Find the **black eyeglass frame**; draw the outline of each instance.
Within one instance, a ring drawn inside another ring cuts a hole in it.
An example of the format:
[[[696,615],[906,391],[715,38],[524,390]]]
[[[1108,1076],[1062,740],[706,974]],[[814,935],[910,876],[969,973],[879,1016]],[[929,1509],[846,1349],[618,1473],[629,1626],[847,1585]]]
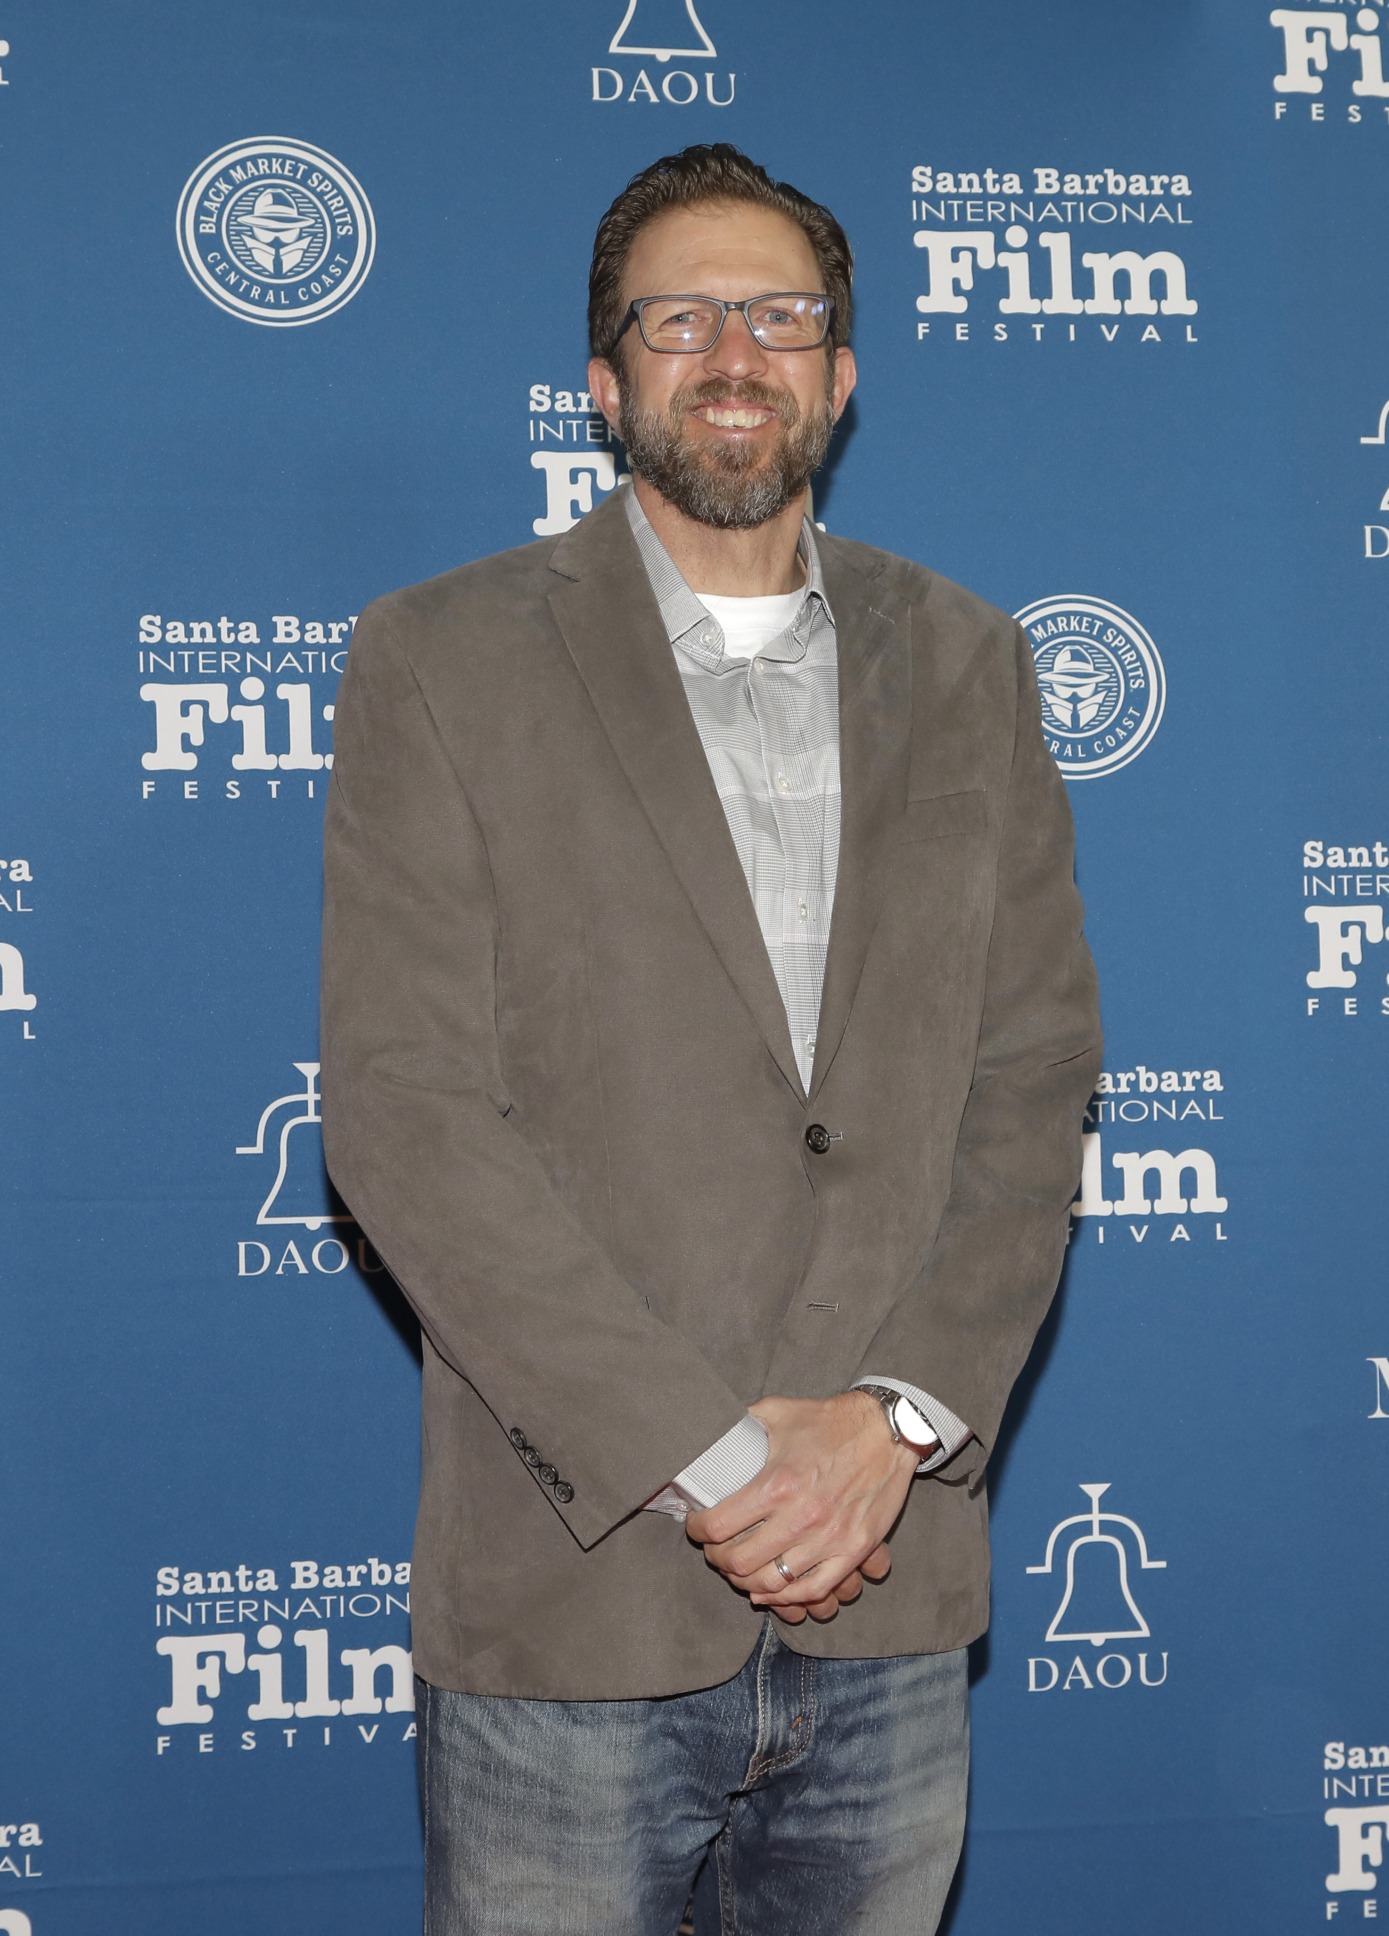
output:
[[[770,291],[736,302],[693,292],[675,292],[636,299],[629,306],[609,350],[610,357],[635,319],[646,348],[657,354],[705,354],[717,342],[730,313],[741,313],[748,330],[760,347],[774,354],[797,353],[822,347],[831,332],[836,305],[835,297],[823,292],[801,291]],[[649,304],[681,300],[694,301],[716,305],[722,312],[718,325],[710,341],[696,349],[669,348],[651,343],[645,332],[644,312]],[[815,341],[791,346],[771,346],[762,340],[748,313],[750,306],[773,300],[778,297],[811,299],[825,304],[822,333]]]

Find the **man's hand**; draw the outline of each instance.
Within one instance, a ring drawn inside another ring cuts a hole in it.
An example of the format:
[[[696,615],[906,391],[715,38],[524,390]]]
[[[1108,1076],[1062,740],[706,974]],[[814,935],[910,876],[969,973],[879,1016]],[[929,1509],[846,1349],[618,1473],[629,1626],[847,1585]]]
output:
[[[687,1534],[704,1547],[706,1559],[757,1605],[768,1606],[793,1625],[809,1615],[823,1621],[860,1593],[863,1579],[883,1579],[892,1565],[885,1538],[900,1513],[920,1455],[916,1449],[894,1442],[879,1402],[864,1392],[850,1391],[821,1401],[768,1397],[749,1408],[769,1433],[769,1455],[761,1474],[718,1506],[689,1515]],[[777,1559],[797,1578],[790,1583],[774,1564]]]

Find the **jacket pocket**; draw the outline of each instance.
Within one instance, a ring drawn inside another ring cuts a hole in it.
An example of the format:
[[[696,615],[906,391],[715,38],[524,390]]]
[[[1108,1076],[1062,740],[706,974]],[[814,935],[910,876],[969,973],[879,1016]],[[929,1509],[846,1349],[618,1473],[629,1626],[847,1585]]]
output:
[[[941,837],[980,833],[987,828],[986,794],[983,788],[909,800],[906,804],[897,839],[902,842],[917,842]]]

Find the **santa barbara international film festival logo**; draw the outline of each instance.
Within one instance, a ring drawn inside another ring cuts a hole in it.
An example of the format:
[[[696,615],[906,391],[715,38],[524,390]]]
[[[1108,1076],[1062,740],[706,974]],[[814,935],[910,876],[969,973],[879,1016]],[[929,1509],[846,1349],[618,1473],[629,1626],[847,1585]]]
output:
[[[1090,596],[1058,595],[1037,601],[1016,614],[1032,645],[1041,699],[1042,723],[1048,746],[1067,779],[1090,779],[1111,773],[1135,759],[1151,741],[1162,720],[1166,695],[1165,671],[1155,643],[1139,621],[1117,605]]]
[[[1325,1921],[1339,1921],[1342,1910],[1355,1920],[1378,1920],[1377,1885],[1384,1862],[1386,1840],[1389,1836],[1389,1743],[1361,1744],[1332,1739],[1322,1749],[1322,1799],[1328,1803],[1322,1819],[1334,1834],[1335,1868],[1326,1877]]]
[[[1155,1688],[1167,1682],[1168,1652],[1136,1643],[1152,1641],[1152,1629],[1140,1603],[1142,1574],[1165,1570],[1167,1561],[1151,1556],[1144,1531],[1134,1519],[1101,1505],[1112,1488],[1110,1482],[1081,1483],[1089,1508],[1063,1517],[1049,1532],[1042,1560],[1025,1568],[1028,1575],[1047,1576],[1057,1597],[1042,1644],[1063,1649],[1061,1657],[1048,1652],[1028,1659],[1028,1693],[1118,1690],[1122,1688]]]
[[[699,103],[715,107],[731,106],[736,94],[736,74],[713,68],[719,53],[697,10],[695,0],[626,0],[625,11],[607,47],[608,55],[641,62],[638,67],[597,65],[591,69],[591,98],[594,103],[686,107]]]
[[[369,1553],[347,1561],[305,1557],[270,1564],[158,1565],[154,1581],[157,1667],[154,1752],[159,1759],[198,1761],[208,1755],[356,1753],[415,1741],[412,1659],[408,1647],[411,1562]]]
[[[1385,74],[1384,27],[1386,0],[1368,6],[1363,0],[1319,0],[1318,6],[1276,7],[1266,17],[1280,58],[1272,80],[1274,117],[1276,121],[1325,124],[1389,126],[1389,79]]]
[[[375,250],[375,222],[363,189],[344,166],[322,150],[299,141],[264,136],[231,144],[204,160],[185,184],[176,213],[178,245],[188,274],[211,301],[240,318],[262,325],[296,326],[318,321],[338,310],[357,293],[370,270]]]
[[[323,1158],[318,1061],[293,1063],[299,1081],[264,1105],[251,1140],[236,1146],[237,1157],[257,1159],[256,1188],[261,1197],[254,1224],[264,1235],[240,1240],[237,1245],[238,1277],[283,1277],[337,1276],[353,1265],[365,1275],[377,1275],[385,1268],[332,1187]]]
[[[1309,963],[1305,973],[1305,1015],[1319,1024],[1389,1018],[1389,954],[1386,909],[1389,905],[1389,840],[1347,838],[1343,831],[1332,829],[1338,836],[1307,839],[1301,849],[1303,916],[1308,931]]]
[[[1185,346],[1197,343],[1198,302],[1190,291],[1183,231],[1193,226],[1191,177],[1171,170],[1137,173],[1108,166],[1077,173],[1050,166],[962,168],[914,165],[910,175],[912,244],[924,253],[924,287],[915,298],[915,337],[920,346],[1091,343],[1100,353],[1117,344]]]

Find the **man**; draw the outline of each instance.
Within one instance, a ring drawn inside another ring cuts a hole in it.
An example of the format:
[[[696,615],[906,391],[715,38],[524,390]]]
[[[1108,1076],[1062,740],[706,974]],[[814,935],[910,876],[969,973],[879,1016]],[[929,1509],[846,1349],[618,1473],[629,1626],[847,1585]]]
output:
[[[988,1618],[984,1462],[1058,1273],[1099,1040],[1063,787],[1042,741],[1029,649],[1010,619],[910,562],[814,531],[806,489],[853,387],[849,244],[828,212],[724,145],[686,149],[637,175],[599,225],[590,284],[591,392],[626,444],[633,480],[573,530],[382,599],[359,620],[340,700],[327,848],[323,1119],[331,1171],[419,1314],[424,1334],[424,1472],[414,1574],[429,1928],[437,1936],[669,1936],[711,1848],[721,1929],[765,1936],[920,1935],[935,1928],[962,1836],[966,1771],[966,1654]]]

